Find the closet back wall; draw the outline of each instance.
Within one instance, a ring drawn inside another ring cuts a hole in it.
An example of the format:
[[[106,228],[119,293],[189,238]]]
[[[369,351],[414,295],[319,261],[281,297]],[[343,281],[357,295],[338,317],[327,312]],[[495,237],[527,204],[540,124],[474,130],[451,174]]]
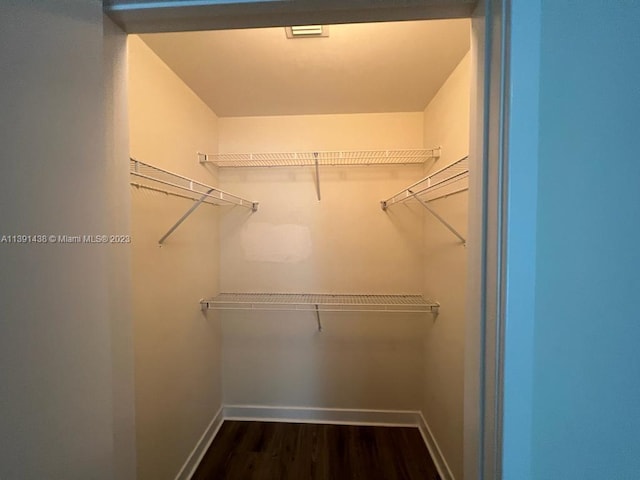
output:
[[[205,317],[200,310],[199,299],[217,292],[218,251],[217,208],[203,204],[159,247],[157,241],[192,204],[189,200],[132,187],[132,224],[133,300],[135,351],[135,377],[138,479],[164,480],[174,478],[221,405],[220,336],[213,316]],[[129,36],[129,102],[131,157],[216,186],[217,179],[197,162],[196,151],[201,150],[215,152],[217,147],[217,117],[137,36]]]
[[[319,168],[321,200],[317,200],[313,167],[219,169],[221,187],[261,202],[257,213],[231,212],[220,219],[221,256],[220,291],[330,293],[421,293],[423,280],[423,213],[419,207],[403,207],[384,213],[378,202],[422,177],[423,166],[366,166],[336,167],[328,166]],[[223,312],[223,379],[225,404],[332,408],[418,410],[420,405],[423,352],[422,337],[429,314],[322,313],[323,332],[317,330],[314,312]],[[267,152],[423,148],[423,113],[407,113],[220,118],[219,152]]]

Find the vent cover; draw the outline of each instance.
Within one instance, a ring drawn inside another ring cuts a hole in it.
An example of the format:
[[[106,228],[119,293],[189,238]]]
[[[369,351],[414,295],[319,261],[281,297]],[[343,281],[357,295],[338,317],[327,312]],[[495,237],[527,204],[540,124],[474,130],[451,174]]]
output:
[[[304,38],[329,37],[329,30],[328,26],[320,25],[308,25],[304,26],[291,26],[285,27],[286,37],[291,39]]]

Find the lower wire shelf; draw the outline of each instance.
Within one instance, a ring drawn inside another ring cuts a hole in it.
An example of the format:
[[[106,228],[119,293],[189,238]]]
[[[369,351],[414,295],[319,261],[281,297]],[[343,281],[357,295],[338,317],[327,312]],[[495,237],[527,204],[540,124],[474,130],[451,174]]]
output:
[[[221,293],[214,298],[201,300],[201,306],[203,310],[289,310],[327,312],[339,312],[343,311],[360,312],[429,313],[437,315],[440,304],[434,301],[426,300],[420,295],[395,295],[303,294],[267,293]]]

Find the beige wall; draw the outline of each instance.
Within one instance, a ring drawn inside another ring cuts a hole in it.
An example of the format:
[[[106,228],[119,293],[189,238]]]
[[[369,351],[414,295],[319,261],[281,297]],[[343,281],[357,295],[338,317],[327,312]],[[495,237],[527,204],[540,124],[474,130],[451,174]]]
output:
[[[429,324],[425,342],[425,374],[422,412],[432,431],[455,478],[461,480],[463,476],[463,413],[466,269],[466,249],[455,236],[430,214],[425,211],[424,238],[424,276],[425,295],[438,300],[442,304],[438,318]],[[426,144],[435,143],[442,146],[442,156],[433,170],[438,169],[468,155],[469,138],[470,84],[470,55],[467,54],[424,111],[424,138]],[[430,202],[430,206],[466,238],[467,227],[468,193],[464,192]],[[465,183],[459,182],[456,188]]]
[[[115,478],[125,480],[136,478],[135,409],[133,334],[131,303],[131,249],[129,244],[112,244],[108,258],[109,276],[109,293],[111,305],[111,346],[113,358],[113,372],[114,434]],[[130,234],[131,212],[131,198],[129,192],[129,176],[127,160],[129,156],[127,98],[127,35],[105,16],[104,21],[104,74],[106,94],[106,139],[108,206],[107,220],[109,224],[109,231],[118,234]]]
[[[219,171],[222,187],[260,201],[260,210],[253,214],[233,210],[221,217],[221,254],[220,287],[222,291],[268,292],[377,293],[420,293],[422,282],[422,211],[408,208],[385,213],[378,202],[420,177],[423,169],[414,166],[370,167],[324,167],[320,169],[321,202],[316,199],[313,168],[237,169]],[[421,395],[419,383],[423,365],[421,336],[425,319],[419,315],[323,314],[324,332],[317,332],[313,313],[248,313],[224,313],[224,403],[349,408],[418,409]],[[422,148],[422,113],[238,118],[220,119],[220,152],[242,152],[351,149]]]
[[[219,144],[220,152],[259,152],[378,149],[405,148],[423,148],[422,129],[422,114],[418,112],[401,113],[322,115],[303,115],[260,117],[229,117],[220,119],[220,133]]]
[[[168,238],[161,248],[157,241],[193,203],[187,200],[131,187],[132,213],[133,308],[135,347],[135,378],[138,478],[157,480],[174,478],[221,405],[220,340],[218,325],[213,317],[206,318],[199,309],[199,299],[213,294],[217,291],[218,251],[217,211],[215,207],[203,205]],[[197,163],[196,151],[215,152],[217,147],[217,117],[155,55],[137,36],[129,37],[129,102],[131,155],[139,160],[215,185],[217,181],[214,175]]]
[[[127,316],[116,304],[127,304],[128,294],[113,288],[114,272],[126,270],[126,254],[114,254],[108,246],[92,244],[0,244],[0,479],[131,479],[131,455],[113,444],[124,439],[132,408],[126,405],[127,376]],[[127,228],[111,220],[113,216],[128,214],[110,188],[115,168],[106,144],[118,135],[105,136],[113,117],[106,115],[105,102],[117,97],[107,90],[115,72],[103,68],[103,16],[100,2],[56,2],[7,0],[0,2],[0,64],[2,68],[2,87],[0,91],[0,223],[3,235],[68,235],[127,234],[110,228]],[[118,339],[111,336],[117,323],[125,328]]]

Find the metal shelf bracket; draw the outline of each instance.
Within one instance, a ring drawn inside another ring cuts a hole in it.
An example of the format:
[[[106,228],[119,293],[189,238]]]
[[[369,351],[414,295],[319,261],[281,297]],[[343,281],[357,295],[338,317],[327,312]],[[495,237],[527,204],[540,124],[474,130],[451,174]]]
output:
[[[258,202],[250,201],[243,198],[197,181],[168,171],[131,158],[130,163],[130,175],[140,181],[129,183],[137,188],[142,188],[191,200],[195,202],[181,217],[160,239],[158,243],[162,245],[165,241],[198,207],[204,203],[216,206],[233,205],[249,208],[252,212],[256,212],[258,208]]]
[[[462,244],[466,246],[466,239],[453,227],[428,205],[425,201],[418,197],[415,193],[410,190],[407,191],[428,211],[437,219],[449,230],[457,237],[461,240]]]
[[[466,156],[432,173],[415,183],[385,200],[380,202],[382,210],[385,211],[392,205],[414,199],[417,201],[459,239],[466,247],[466,239],[449,223],[440,215],[429,206],[428,202],[441,198],[447,197],[468,190],[468,185],[462,184],[463,186],[453,190],[445,188],[454,185],[460,185],[460,181],[468,178],[469,173],[468,164],[468,156]],[[424,195],[429,195],[429,199],[425,201],[421,196]]]
[[[315,178],[317,197],[318,201],[322,200],[321,199],[320,187],[319,180],[319,168],[318,153],[314,151],[315,171]]]
[[[315,308],[316,315],[318,330],[320,332],[322,332],[322,325],[319,311],[318,306],[316,303]]]
[[[196,210],[213,190],[214,189],[210,189],[197,200],[185,213],[158,241],[159,245],[162,245],[165,240]]]

